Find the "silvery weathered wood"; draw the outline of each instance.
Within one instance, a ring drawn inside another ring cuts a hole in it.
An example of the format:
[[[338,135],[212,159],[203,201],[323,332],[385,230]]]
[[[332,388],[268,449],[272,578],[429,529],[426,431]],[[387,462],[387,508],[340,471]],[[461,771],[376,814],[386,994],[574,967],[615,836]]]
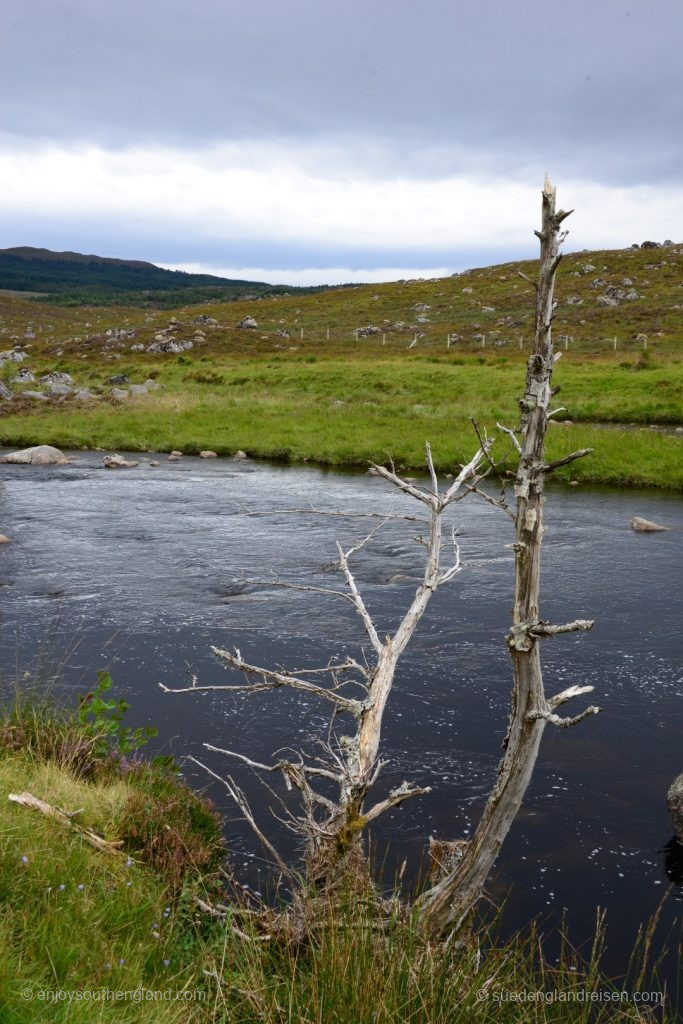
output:
[[[536,761],[540,742],[546,723],[567,727],[598,711],[594,706],[572,719],[561,719],[553,709],[572,697],[590,691],[592,687],[572,687],[548,701],[544,690],[538,637],[592,628],[593,622],[581,619],[563,626],[553,626],[540,620],[539,595],[541,546],[543,534],[543,493],[546,473],[588,453],[587,449],[548,465],[545,460],[545,439],[549,416],[552,371],[558,356],[553,353],[554,277],[561,258],[559,248],[564,237],[559,228],[568,213],[555,210],[555,190],[546,179],[542,195],[542,230],[536,234],[541,244],[539,275],[536,287],[536,311],[534,348],[527,365],[525,392],[519,402],[521,410],[521,442],[517,440],[516,433],[501,427],[513,441],[520,455],[515,482],[515,592],[512,629],[506,638],[514,667],[514,684],[510,719],[498,776],[474,836],[456,866],[423,897],[420,912],[423,923],[432,938],[456,931],[482,893],[483,887],[524,798]]]

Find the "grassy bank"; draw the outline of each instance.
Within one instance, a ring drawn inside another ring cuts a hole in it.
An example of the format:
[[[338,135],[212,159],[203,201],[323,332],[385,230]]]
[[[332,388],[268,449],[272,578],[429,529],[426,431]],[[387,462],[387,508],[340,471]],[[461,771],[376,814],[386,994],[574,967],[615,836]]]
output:
[[[226,455],[243,448],[251,456],[356,466],[391,455],[397,463],[413,468],[423,467],[424,441],[430,439],[439,468],[446,471],[471,453],[474,440],[470,416],[493,431],[497,420],[509,424],[517,422],[516,398],[523,383],[523,361],[494,357],[320,359],[314,356],[235,358],[185,356],[155,363],[142,360],[116,365],[134,381],[143,381],[152,372],[165,390],[116,404],[104,396],[87,404],[64,402],[27,405],[13,412],[6,408],[0,422],[0,443],[12,446],[47,443],[60,447],[166,451],[175,448],[190,454],[209,448]],[[595,447],[595,454],[557,475],[586,482],[682,488],[681,438],[649,428],[678,423],[682,414],[683,364],[642,360],[620,364],[560,362],[556,377],[561,389],[556,402],[565,407],[549,436],[549,458],[557,458],[581,447]],[[111,365],[85,367],[63,358],[57,365],[85,385],[104,392]]]
[[[94,1020],[125,1024],[306,1024],[375,1022],[381,1024],[456,1024],[460,1022],[565,1022],[650,1021],[649,1007],[611,1001],[616,988],[599,972],[600,932],[593,951],[583,960],[565,943],[559,962],[546,963],[534,931],[501,944],[484,932],[457,949],[426,948],[410,918],[398,914],[381,927],[372,894],[330,907],[318,901],[305,911],[298,927],[264,940],[262,929],[252,928],[236,902],[223,921],[199,913],[195,896],[216,900],[217,870],[222,854],[211,809],[181,783],[169,761],[145,762],[116,754],[111,734],[73,720],[73,716],[49,706],[19,703],[0,712],[0,1019],[8,1024],[82,1024]],[[73,820],[122,845],[120,856],[98,851],[69,826],[7,801],[8,794],[26,792],[73,813]],[[651,971],[640,975],[637,953],[625,990],[656,991],[660,988]],[[563,993],[553,1001],[508,997],[523,992]],[[587,1004],[581,992],[603,992],[600,1005]],[[657,1020],[675,1021],[675,1009],[669,1004]]]

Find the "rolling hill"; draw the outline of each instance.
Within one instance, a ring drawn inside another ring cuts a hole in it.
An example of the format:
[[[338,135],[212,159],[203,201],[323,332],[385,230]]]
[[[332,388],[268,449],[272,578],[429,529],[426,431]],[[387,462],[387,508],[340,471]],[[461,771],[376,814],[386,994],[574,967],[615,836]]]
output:
[[[249,295],[275,295],[290,291],[307,292],[315,289],[293,289],[270,285],[263,282],[228,279],[217,276],[166,270],[148,262],[104,257],[73,252],[55,252],[47,249],[19,246],[0,250],[0,290],[16,294],[26,293],[49,300],[52,304],[77,306],[87,304],[144,306],[154,308],[206,301],[229,301]]]

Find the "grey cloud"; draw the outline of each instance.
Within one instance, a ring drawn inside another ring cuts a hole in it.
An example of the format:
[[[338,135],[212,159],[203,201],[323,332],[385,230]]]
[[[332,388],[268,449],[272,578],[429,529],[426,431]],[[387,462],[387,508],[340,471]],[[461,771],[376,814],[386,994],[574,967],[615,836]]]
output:
[[[681,161],[680,125],[683,121],[679,60],[683,8],[677,0],[559,0],[550,5],[544,0],[480,0],[477,5],[456,0],[348,0],[343,5],[322,0],[253,0],[245,5],[223,0],[137,0],[26,0],[6,6],[0,22],[0,119],[5,132],[61,140],[85,139],[113,146],[144,142],[189,145],[243,137],[300,139],[372,137],[386,142],[379,161],[425,177],[475,170],[510,174],[548,166],[565,177],[575,174],[610,183],[654,182],[679,177]]]

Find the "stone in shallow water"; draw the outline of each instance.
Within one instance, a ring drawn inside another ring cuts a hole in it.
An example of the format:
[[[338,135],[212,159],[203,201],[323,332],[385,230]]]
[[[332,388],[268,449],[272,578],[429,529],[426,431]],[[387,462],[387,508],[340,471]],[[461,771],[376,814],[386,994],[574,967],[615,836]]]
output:
[[[631,526],[634,531],[639,532],[658,532],[667,531],[669,528],[640,517],[634,517],[631,521]]]
[[[128,461],[118,454],[104,456],[103,463],[104,467],[108,469],[127,468],[133,468],[140,464],[136,461]]]
[[[60,464],[67,464],[70,460],[58,449],[48,445],[40,445],[17,451],[4,456],[0,457],[0,463],[43,465]]]
[[[213,458],[217,458],[217,452],[210,450],[204,450],[199,453],[199,457],[205,459]]]

